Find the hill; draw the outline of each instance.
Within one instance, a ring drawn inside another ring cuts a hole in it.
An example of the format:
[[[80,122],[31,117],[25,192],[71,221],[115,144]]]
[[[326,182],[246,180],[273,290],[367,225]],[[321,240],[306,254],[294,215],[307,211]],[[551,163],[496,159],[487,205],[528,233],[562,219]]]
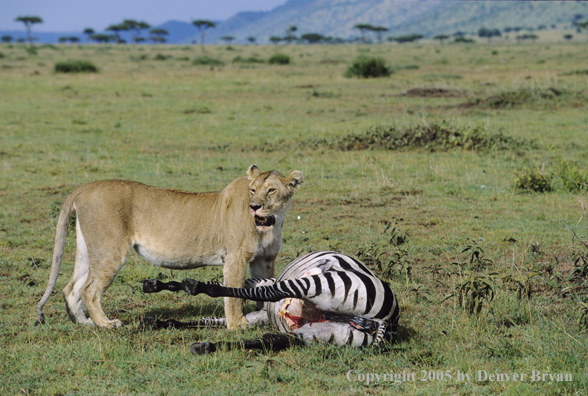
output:
[[[287,28],[292,25],[297,26],[297,35],[312,32],[327,36],[351,39],[358,37],[360,33],[352,27],[359,23],[364,23],[388,28],[386,35],[400,35],[417,33],[429,36],[440,34],[451,34],[457,31],[476,32],[482,26],[501,29],[512,27],[537,28],[542,25],[570,25],[573,20],[588,18],[588,3],[567,1],[552,2],[506,1],[370,1],[348,0],[291,0],[267,13],[240,13],[221,24],[206,35],[210,43],[225,35],[235,36],[239,42],[245,42],[247,36],[255,36],[258,42],[263,43],[271,36],[284,36]]]

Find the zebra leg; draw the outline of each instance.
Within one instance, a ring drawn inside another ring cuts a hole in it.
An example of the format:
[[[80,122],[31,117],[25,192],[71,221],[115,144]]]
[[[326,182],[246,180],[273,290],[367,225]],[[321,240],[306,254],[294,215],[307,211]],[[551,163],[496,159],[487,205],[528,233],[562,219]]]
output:
[[[146,317],[141,319],[138,328],[143,330],[148,329],[161,329],[174,328],[178,329],[183,328],[197,328],[220,327],[226,327],[226,318],[220,318],[210,317],[202,318],[196,321],[180,322],[172,319],[164,321],[159,320],[155,317]],[[244,316],[248,322],[248,327],[253,327],[259,325],[263,325],[268,324],[267,310],[264,310],[252,312]]]
[[[185,328],[194,328],[217,327],[223,327],[227,324],[224,318],[215,318],[211,317],[207,318],[203,318],[196,321],[181,322],[171,319],[163,322],[155,317],[145,317],[140,320],[139,329],[161,329],[174,328],[178,329]]]
[[[211,297],[231,297],[243,299],[247,299],[260,302],[275,302],[285,298],[302,298],[315,290],[315,284],[321,282],[321,277],[315,275],[312,277],[313,283],[309,278],[305,278],[276,282],[272,279],[268,279],[268,285],[259,286],[251,288],[239,288],[227,287],[221,284],[214,282],[201,282],[191,279],[184,279],[181,283],[173,281],[168,283],[161,282],[156,279],[148,279],[143,282],[143,291],[146,293],[152,293],[164,290],[177,291],[183,290],[190,295],[197,295],[203,293]]]
[[[154,293],[159,292],[163,290],[177,291],[182,290],[180,283],[174,281],[167,283],[162,282],[157,279],[148,279],[143,281],[143,293]]]
[[[143,281],[143,293],[156,293],[164,290],[175,291],[184,291],[190,295],[196,295],[200,293],[197,286],[200,282],[187,278],[181,282],[171,281],[166,283],[155,279],[148,279]],[[276,280],[275,278],[255,278],[251,279],[246,279],[244,287],[248,289],[258,287],[271,286],[275,284]]]
[[[195,294],[204,293],[211,297],[230,297],[253,300],[253,301],[274,302],[278,301],[284,298],[302,298],[308,294],[310,290],[315,291],[313,286],[311,290],[311,284],[309,278],[302,278],[294,280],[288,280],[276,283],[270,286],[261,286],[249,289],[228,287],[216,283],[206,282],[199,282],[195,281],[191,286],[192,290]]]
[[[383,341],[386,334],[387,325],[388,324],[384,321],[378,323],[378,328],[372,345],[375,347],[376,346],[381,342]]]
[[[193,354],[202,355],[215,352],[217,349],[226,348],[227,350],[242,349],[248,350],[253,349],[260,349],[276,351],[280,351],[288,348],[291,346],[300,346],[305,345],[304,341],[293,334],[287,333],[274,334],[268,333],[261,337],[253,340],[251,340],[232,342],[223,341],[215,343],[205,342],[197,342],[191,345],[191,351]]]
[[[184,291],[190,295],[195,295],[199,294],[196,290],[196,286],[198,283],[198,281],[190,279],[185,279],[181,282],[172,281],[165,283],[160,281],[156,279],[148,279],[143,281],[143,293],[154,293],[159,292],[165,290],[174,291],[172,292],[180,291]]]

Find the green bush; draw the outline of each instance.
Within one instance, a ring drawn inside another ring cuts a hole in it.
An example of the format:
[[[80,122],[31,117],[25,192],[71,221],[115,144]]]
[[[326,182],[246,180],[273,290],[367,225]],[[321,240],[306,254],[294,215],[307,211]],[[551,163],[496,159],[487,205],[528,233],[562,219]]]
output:
[[[237,63],[264,63],[266,62],[262,59],[255,56],[247,57],[249,58],[244,58],[240,56],[236,56],[232,61],[232,62]]]
[[[55,64],[55,72],[66,73],[72,73],[91,72],[95,73],[98,72],[97,67],[89,61],[81,60],[71,60],[59,62]]]
[[[360,56],[355,59],[345,72],[344,76],[349,78],[354,77],[371,78],[382,77],[386,77],[393,73],[392,69],[386,65],[384,60],[381,58],[368,57]]]
[[[130,58],[131,61],[135,61],[135,62],[139,61],[143,61],[148,59],[148,55],[146,54],[141,54],[137,56],[135,56],[131,55]]]
[[[268,59],[268,63],[271,64],[285,65],[290,63],[290,56],[281,53],[277,53],[273,55]]]
[[[192,62],[193,65],[205,65],[216,66],[220,66],[224,65],[224,62],[220,60],[206,55],[202,55],[195,58]]]
[[[332,140],[328,144],[334,148],[345,151],[358,150],[371,150],[376,149],[395,150],[407,148],[421,148],[431,151],[444,151],[457,148],[476,151],[513,150],[521,151],[527,148],[536,148],[538,143],[526,139],[508,136],[501,132],[495,133],[488,133],[481,128],[460,128],[442,124],[433,123],[428,125],[418,125],[413,127],[401,128],[391,125],[378,125],[370,127],[363,133],[352,133]]]
[[[553,190],[552,183],[551,185],[552,174],[546,175],[538,169],[526,168],[520,172],[516,172],[515,177],[515,189],[522,191],[530,191],[542,193],[545,192],[549,192]]]
[[[580,190],[584,190],[588,188],[588,166],[582,170],[576,162],[571,162],[560,155],[556,165],[557,171],[566,190],[572,192],[576,192]]]

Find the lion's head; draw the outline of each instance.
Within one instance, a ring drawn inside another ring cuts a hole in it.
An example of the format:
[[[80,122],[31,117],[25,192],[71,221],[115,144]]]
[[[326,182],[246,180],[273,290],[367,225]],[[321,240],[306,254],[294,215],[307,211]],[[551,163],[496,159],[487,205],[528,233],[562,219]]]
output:
[[[261,172],[256,165],[251,165],[247,171],[250,182],[249,186],[250,192],[250,200],[249,204],[251,217],[254,217],[256,225],[258,230],[263,232],[271,230],[277,222],[280,226],[283,221],[286,213],[290,206],[293,193],[296,191],[303,180],[303,174],[299,171],[294,171],[287,177],[276,171]]]

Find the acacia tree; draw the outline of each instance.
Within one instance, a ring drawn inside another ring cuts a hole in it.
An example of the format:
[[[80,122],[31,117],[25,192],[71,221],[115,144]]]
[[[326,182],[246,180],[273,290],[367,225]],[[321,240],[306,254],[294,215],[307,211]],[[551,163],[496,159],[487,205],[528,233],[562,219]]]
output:
[[[92,40],[94,40],[99,43],[109,43],[111,40],[116,41],[121,39],[119,37],[117,40],[117,37],[113,35],[98,34],[94,34],[89,38]]]
[[[95,34],[95,31],[91,28],[86,28],[85,30],[84,28],[83,34],[87,35],[88,37],[88,41],[92,40],[91,39],[91,36]]]
[[[104,30],[109,31],[113,31],[114,33],[115,40],[119,43],[125,42],[120,38],[119,32],[128,30],[127,26],[123,24],[119,24],[117,25],[111,25]]]
[[[235,37],[233,36],[228,35],[221,37],[221,40],[225,41],[225,44],[230,45],[233,40],[235,40]]]
[[[255,44],[256,40],[256,37],[252,36],[251,36],[247,38],[247,42],[248,40],[250,44]]]
[[[73,44],[79,42],[80,40],[78,37],[74,36],[68,36],[66,37],[59,37],[58,40],[60,43],[64,43],[69,42]]]
[[[449,38],[449,36],[444,34],[440,34],[435,36],[434,35],[433,39],[438,40],[442,43],[447,39]]]
[[[152,35],[149,39],[153,41],[155,43],[165,43],[167,39],[164,37],[170,33],[165,29],[158,28],[154,28],[148,32]]]
[[[301,39],[306,41],[310,44],[318,43],[319,42],[325,39],[325,37],[319,34],[315,33],[309,33],[301,36]]]
[[[399,43],[400,44],[409,42],[413,42],[419,40],[424,36],[420,34],[412,34],[410,35],[401,36],[395,37],[388,37],[389,42],[390,41],[395,41]]]
[[[268,40],[274,44],[277,44],[283,39],[277,36],[270,36]]]
[[[139,43],[137,42],[144,41],[140,38],[141,32],[142,30],[151,28],[149,27],[151,26],[147,23],[142,21],[130,20],[123,20],[123,21],[122,25],[126,27],[125,31],[126,30],[131,30],[135,32],[132,36],[134,44],[135,43]]]
[[[201,43],[202,49],[204,49],[204,45],[205,33],[207,29],[216,27],[216,23],[213,22],[208,20],[195,20],[191,23],[199,30],[201,37]]]
[[[289,34],[282,38],[282,40],[287,42],[289,44],[298,39],[296,36]]]
[[[15,19],[15,21],[24,23],[27,31],[27,38],[29,42],[29,43],[32,47],[33,42],[33,38],[31,32],[31,26],[34,24],[38,23],[42,23],[43,21],[40,17],[34,16],[20,16]]]
[[[578,22],[577,27],[580,29],[587,29],[588,31],[588,21],[585,22],[579,23]]]
[[[492,37],[500,37],[501,35],[500,31],[497,29],[489,29],[485,27],[481,27],[478,32],[478,36],[481,37],[485,37],[489,40],[487,41],[490,42]]]
[[[382,42],[382,34],[383,32],[387,32],[389,29],[382,26],[378,26],[376,27],[372,27],[372,31],[376,32],[377,38],[379,43],[381,44]]]
[[[297,26],[293,25],[291,25],[286,31],[286,36],[282,39],[285,41],[290,44],[291,43],[297,40],[297,38],[293,33],[297,31]]]
[[[363,44],[364,43],[366,43],[366,32],[369,30],[374,30],[374,28],[372,25],[368,24],[357,24],[352,28],[360,30],[362,37]]]

